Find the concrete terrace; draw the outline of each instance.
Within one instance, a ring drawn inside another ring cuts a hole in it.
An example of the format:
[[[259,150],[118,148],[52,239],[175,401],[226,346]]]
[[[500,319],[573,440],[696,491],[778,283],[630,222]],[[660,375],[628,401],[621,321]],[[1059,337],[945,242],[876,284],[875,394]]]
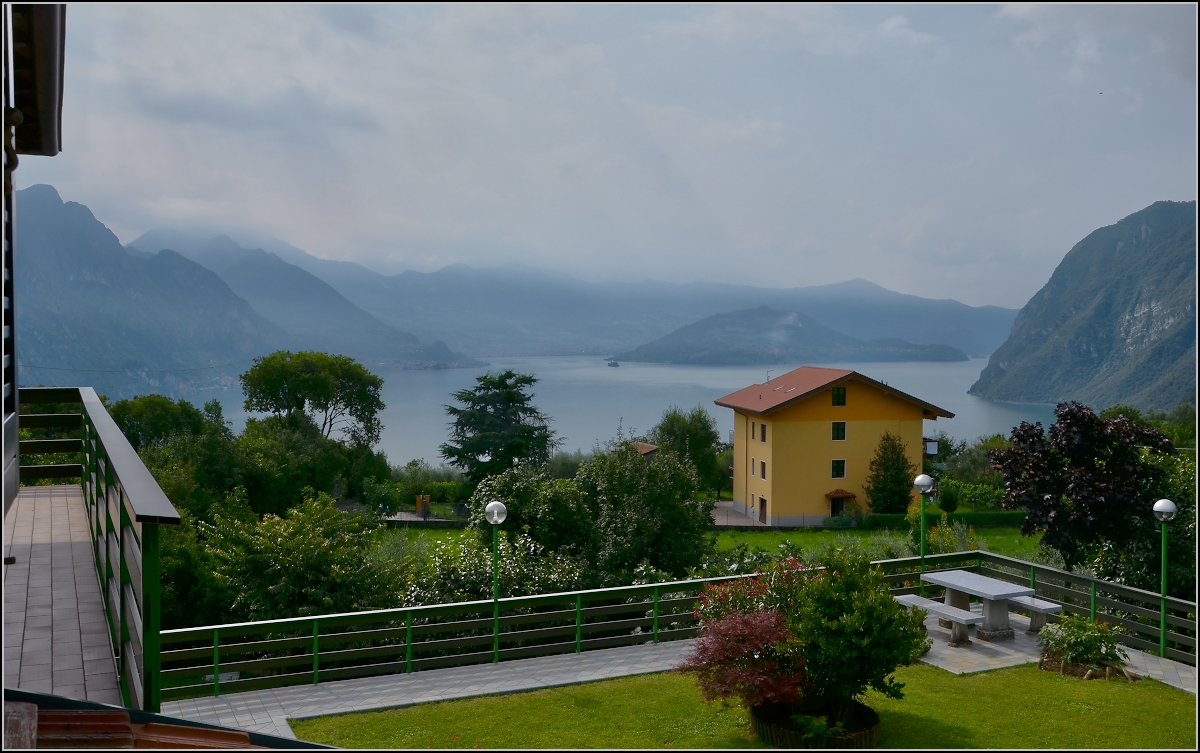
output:
[[[109,635],[81,488],[77,485],[23,487],[5,519],[4,555],[15,558],[15,564],[4,566],[4,686],[117,705],[122,704],[113,649]]]

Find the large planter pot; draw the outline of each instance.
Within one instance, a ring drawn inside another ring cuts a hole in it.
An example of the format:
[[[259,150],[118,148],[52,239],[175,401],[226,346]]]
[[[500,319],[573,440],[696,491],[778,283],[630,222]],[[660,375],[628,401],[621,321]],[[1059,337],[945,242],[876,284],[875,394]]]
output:
[[[775,747],[792,749],[817,748],[849,749],[872,748],[878,744],[881,733],[881,722],[877,713],[868,706],[855,701],[849,720],[845,726],[845,733],[831,737],[822,742],[807,741],[791,720],[791,716],[802,711],[793,707],[781,704],[765,704],[750,708],[751,726],[759,738]],[[803,712],[812,714],[811,709]]]

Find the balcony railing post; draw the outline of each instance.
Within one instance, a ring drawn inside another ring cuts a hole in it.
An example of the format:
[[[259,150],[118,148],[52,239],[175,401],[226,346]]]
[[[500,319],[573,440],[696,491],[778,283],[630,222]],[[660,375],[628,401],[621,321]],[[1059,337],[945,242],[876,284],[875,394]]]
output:
[[[1090,618],[1093,623],[1096,621],[1096,584],[1094,580],[1090,583]]]
[[[406,673],[412,673],[412,613],[410,609],[406,614],[405,652]]]
[[[219,659],[219,629],[213,629],[213,696],[218,697],[220,692],[219,673],[220,662]]]
[[[319,682],[319,620],[314,618],[312,628],[312,684],[316,686]]]
[[[653,636],[653,643],[658,644],[659,616],[659,588],[656,586],[653,590],[653,624],[652,628]]]
[[[156,523],[142,523],[141,553],[142,557],[142,633],[143,659],[143,696],[148,712],[159,713],[161,704],[161,654],[160,630],[161,626],[161,601],[159,527]]]
[[[575,651],[577,654],[581,652],[581,631],[582,623],[581,618],[582,598],[582,594],[577,594],[575,608]]]

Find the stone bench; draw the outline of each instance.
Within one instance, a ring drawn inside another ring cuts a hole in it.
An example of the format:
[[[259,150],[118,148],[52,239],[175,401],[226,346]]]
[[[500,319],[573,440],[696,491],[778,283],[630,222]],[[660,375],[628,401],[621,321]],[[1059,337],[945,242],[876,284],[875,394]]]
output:
[[[918,607],[926,610],[931,614],[950,621],[953,625],[951,633],[950,646],[956,646],[964,645],[970,643],[967,632],[967,626],[984,622],[984,615],[978,614],[913,594],[893,596],[897,602],[909,608]]]
[[[1038,633],[1047,621],[1047,615],[1059,613],[1063,611],[1062,605],[1056,603],[1027,596],[1018,596],[1009,599],[1009,611],[1030,611],[1030,622],[1029,633]]]

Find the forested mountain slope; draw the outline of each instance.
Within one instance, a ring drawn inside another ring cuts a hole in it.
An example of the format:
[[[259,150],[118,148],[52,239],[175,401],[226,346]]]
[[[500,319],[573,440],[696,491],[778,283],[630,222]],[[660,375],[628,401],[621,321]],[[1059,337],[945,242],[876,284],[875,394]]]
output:
[[[1099,408],[1121,403],[1141,408],[1167,409],[1196,399],[1196,202],[1161,201],[1088,235],[1067,254],[1045,286],[1020,311],[1008,340],[995,352],[970,393],[987,398],[1017,402],[1054,403],[1065,400],[1077,400]]]
[[[721,365],[904,361],[966,361],[967,356],[957,349],[942,345],[915,345],[900,339],[884,338],[866,341],[850,337],[797,312],[779,311],[764,307],[715,315],[679,329],[657,340],[616,356],[617,360],[686,364]]]

